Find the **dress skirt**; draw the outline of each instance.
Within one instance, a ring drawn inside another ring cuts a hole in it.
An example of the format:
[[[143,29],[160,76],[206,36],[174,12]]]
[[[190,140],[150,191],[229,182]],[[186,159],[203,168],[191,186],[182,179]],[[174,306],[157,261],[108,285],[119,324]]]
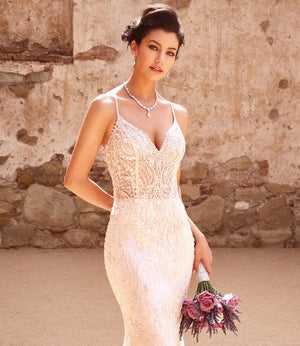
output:
[[[124,337],[123,346],[182,346],[185,342],[179,338],[179,327],[181,319],[181,305],[186,298],[191,277],[194,257],[194,240],[185,209],[179,197],[162,199],[136,198],[115,198],[106,233],[104,245],[104,261],[107,275],[113,292],[121,310],[124,324]]]

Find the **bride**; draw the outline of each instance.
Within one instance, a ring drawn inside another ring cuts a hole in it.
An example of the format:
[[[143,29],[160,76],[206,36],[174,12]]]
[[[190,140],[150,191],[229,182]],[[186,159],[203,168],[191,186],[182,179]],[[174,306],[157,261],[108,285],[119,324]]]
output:
[[[184,341],[179,339],[179,325],[181,317],[181,306],[187,294],[191,276],[197,269],[200,261],[211,275],[212,253],[204,235],[187,215],[181,197],[179,182],[180,178],[181,161],[185,152],[185,139],[188,122],[188,113],[184,108],[163,98],[156,90],[156,82],[167,75],[178,57],[179,50],[184,42],[184,36],[176,11],[167,5],[157,4],[148,6],[143,12],[141,17],[132,21],[124,30],[122,36],[123,41],[127,42],[134,60],[134,69],[127,81],[104,94],[98,96],[92,100],[84,118],[64,180],[64,186],[86,201],[111,212],[105,238],[104,255],[106,272],[112,289],[121,310],[125,329],[123,346],[167,346],[184,345]],[[100,147],[113,182],[113,197],[87,177]]]

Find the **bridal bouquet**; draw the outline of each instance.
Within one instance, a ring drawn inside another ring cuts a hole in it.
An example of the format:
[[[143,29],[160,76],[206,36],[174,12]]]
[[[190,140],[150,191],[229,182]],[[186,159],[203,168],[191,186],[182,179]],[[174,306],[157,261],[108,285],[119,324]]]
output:
[[[209,281],[209,277],[202,263],[199,263],[197,273],[198,285],[196,293],[193,300],[184,300],[181,310],[182,316],[179,333],[181,338],[184,332],[188,331],[190,329],[192,334],[198,342],[198,336],[202,329],[207,329],[208,334],[216,333],[221,328],[225,335],[227,330],[229,330],[236,334],[237,328],[235,324],[235,320],[240,321],[238,313],[240,313],[237,309],[239,299],[235,295],[231,293],[223,295],[222,293],[214,289]]]

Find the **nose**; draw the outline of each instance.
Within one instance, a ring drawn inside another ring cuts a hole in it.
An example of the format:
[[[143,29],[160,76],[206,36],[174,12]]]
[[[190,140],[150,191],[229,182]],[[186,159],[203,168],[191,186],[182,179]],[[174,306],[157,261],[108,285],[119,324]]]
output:
[[[157,55],[156,59],[156,63],[158,64],[162,64],[164,62],[165,56],[163,52],[159,52]]]

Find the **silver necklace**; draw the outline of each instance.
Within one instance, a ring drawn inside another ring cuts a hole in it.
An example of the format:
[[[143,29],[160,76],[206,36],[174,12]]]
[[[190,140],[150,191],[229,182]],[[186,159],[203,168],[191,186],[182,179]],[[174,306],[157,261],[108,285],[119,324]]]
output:
[[[157,104],[157,92],[155,88],[155,100],[154,104],[150,107],[147,107],[140,102],[135,96],[131,94],[126,85],[126,83],[123,84],[123,85],[126,91],[131,98],[141,107],[146,110],[147,110],[147,116],[150,117],[150,112]]]

